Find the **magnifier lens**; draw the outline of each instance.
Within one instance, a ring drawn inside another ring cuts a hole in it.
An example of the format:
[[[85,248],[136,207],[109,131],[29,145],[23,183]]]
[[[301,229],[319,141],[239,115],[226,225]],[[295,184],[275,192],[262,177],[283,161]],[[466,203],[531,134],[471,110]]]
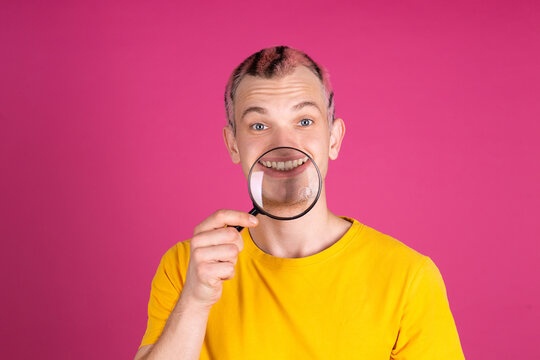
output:
[[[265,153],[259,157],[252,167],[249,176],[249,192],[255,206],[264,214],[274,218],[286,220],[296,218],[303,215],[312,208],[320,195],[321,181],[319,170],[313,160],[304,152],[294,148],[280,147]]]

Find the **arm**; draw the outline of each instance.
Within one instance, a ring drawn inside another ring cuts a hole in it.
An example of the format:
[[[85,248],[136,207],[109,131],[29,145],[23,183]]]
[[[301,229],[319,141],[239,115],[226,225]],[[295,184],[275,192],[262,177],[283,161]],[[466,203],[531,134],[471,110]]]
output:
[[[148,344],[150,345],[145,345],[139,348],[135,356],[134,360],[147,360],[148,355],[152,348],[153,348],[154,344]]]
[[[141,347],[135,356],[135,360],[180,359],[199,359],[205,332],[210,308],[205,309],[200,307],[196,304],[185,301],[181,295],[179,300],[173,311],[169,317],[161,335],[155,344]]]
[[[176,246],[171,248],[163,257],[153,280],[148,310],[148,326],[140,348],[134,359],[154,360],[179,359],[198,359],[202,348],[210,309],[221,297],[223,281],[233,278],[238,255],[243,248],[243,241],[240,234],[232,225],[239,225],[245,227],[255,227],[258,223],[256,218],[246,213],[230,210],[219,210],[196,227],[189,245],[189,254],[186,246]],[[189,261],[184,282],[182,281],[178,261],[179,257],[185,260],[189,256]],[[180,247],[184,253],[177,252]]]

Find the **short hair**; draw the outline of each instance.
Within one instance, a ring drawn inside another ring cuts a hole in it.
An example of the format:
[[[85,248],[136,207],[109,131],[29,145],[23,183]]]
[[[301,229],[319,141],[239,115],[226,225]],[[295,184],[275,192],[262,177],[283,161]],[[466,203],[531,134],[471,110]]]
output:
[[[302,51],[286,46],[276,46],[263,49],[251,55],[238,65],[231,74],[226,85],[224,100],[228,124],[232,127],[234,134],[236,129],[233,106],[237,88],[245,75],[250,75],[267,79],[283,77],[293,72],[297,66],[305,66],[315,74],[320,81],[322,86],[323,96],[327,102],[327,115],[329,126],[334,122],[335,113],[334,94],[327,70]]]

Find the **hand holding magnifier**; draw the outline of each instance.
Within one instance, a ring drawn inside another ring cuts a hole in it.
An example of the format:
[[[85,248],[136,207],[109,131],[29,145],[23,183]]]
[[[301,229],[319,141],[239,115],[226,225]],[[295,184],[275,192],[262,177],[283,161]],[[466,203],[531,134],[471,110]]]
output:
[[[260,213],[278,220],[292,220],[302,216],[312,209],[320,196],[322,185],[322,178],[318,167],[311,157],[303,151],[292,147],[277,147],[262,154],[253,164],[248,175],[248,182],[249,194],[254,207],[249,213],[254,216]],[[243,226],[234,226],[239,231],[243,230]]]

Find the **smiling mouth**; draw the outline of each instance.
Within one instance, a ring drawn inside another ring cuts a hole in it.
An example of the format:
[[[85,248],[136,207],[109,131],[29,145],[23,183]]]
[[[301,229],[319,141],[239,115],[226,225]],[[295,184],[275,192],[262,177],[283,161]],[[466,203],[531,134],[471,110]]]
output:
[[[283,171],[289,171],[298,167],[304,164],[308,161],[308,157],[307,156],[302,158],[294,160],[284,161],[268,161],[270,160],[265,161],[263,160],[259,161],[260,164],[268,168],[272,168],[276,170]]]

